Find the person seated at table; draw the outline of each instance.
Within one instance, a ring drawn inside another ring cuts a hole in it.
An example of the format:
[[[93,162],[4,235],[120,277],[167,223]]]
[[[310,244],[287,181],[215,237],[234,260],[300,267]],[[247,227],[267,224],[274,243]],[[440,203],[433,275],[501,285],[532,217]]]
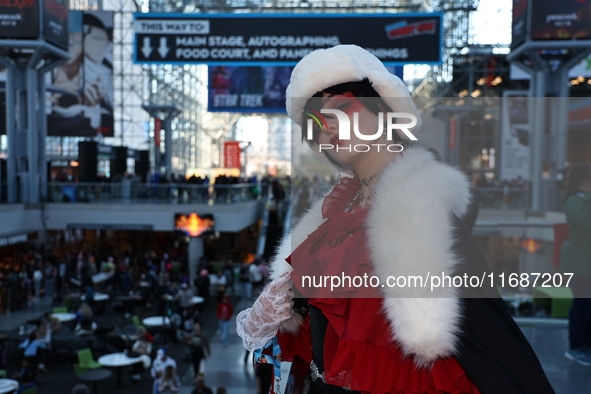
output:
[[[159,378],[158,383],[158,394],[167,394],[178,393],[180,390],[180,380],[176,372],[176,368],[171,365],[167,365],[165,369],[163,375]]]
[[[19,394],[23,392],[23,391],[33,387],[38,386],[34,383],[33,379],[33,375],[29,372],[26,372],[22,377],[18,388],[15,393],[15,394]]]
[[[93,335],[98,326],[97,326],[96,322],[92,321],[93,320],[86,318],[84,318],[76,325],[75,330],[76,335],[80,336],[87,335]]]
[[[32,366],[30,360],[26,358],[23,358],[21,362],[21,368],[17,371],[13,372],[13,373],[10,378],[20,382],[25,375],[25,374],[29,373],[32,375],[32,379],[34,382],[36,372],[35,368]]]
[[[38,332],[40,337],[46,335],[48,325],[52,332],[57,332],[61,330],[62,326],[61,321],[57,318],[50,314],[52,313],[48,312],[44,314],[44,318],[42,322],[39,327]]]
[[[88,319],[92,321],[94,317],[93,311],[90,306],[87,302],[83,302],[76,313],[76,321],[81,321],[84,319]]]
[[[151,335],[146,331],[144,331],[139,338],[133,345],[131,351],[139,354],[139,356],[142,360],[142,363],[137,363],[132,366],[132,372],[131,370],[133,380],[141,380],[141,372],[145,369],[150,367],[151,360],[150,356],[152,351],[152,344],[150,340]],[[152,339],[153,342],[153,336]]]
[[[44,369],[44,365],[40,362],[39,358],[40,354],[39,349],[44,349],[48,346],[38,339],[37,331],[32,331],[27,339],[20,344],[19,343],[19,348],[24,349],[24,357],[28,359],[30,364],[35,368]]]

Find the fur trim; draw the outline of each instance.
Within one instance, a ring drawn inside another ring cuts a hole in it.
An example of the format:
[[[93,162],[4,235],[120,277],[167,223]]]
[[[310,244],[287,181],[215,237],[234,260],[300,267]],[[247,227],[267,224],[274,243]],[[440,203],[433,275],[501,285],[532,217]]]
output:
[[[425,279],[430,275],[452,275],[460,261],[453,251],[453,215],[464,216],[470,200],[469,184],[467,178],[456,169],[435,161],[429,152],[419,147],[411,147],[386,168],[379,181],[367,222],[369,245],[374,270],[383,284],[388,276],[420,276]],[[456,351],[461,315],[461,306],[456,288],[442,287],[431,293],[429,288],[413,287],[402,288],[385,286],[381,288],[384,298],[384,308],[390,322],[393,337],[399,344],[404,355],[413,355],[418,366],[426,366],[438,358],[452,355]]]
[[[459,257],[453,253],[453,216],[464,217],[471,198],[468,179],[458,170],[434,160],[433,156],[423,148],[415,146],[409,148],[384,170],[377,185],[366,224],[369,246],[374,272],[384,284],[388,276],[422,276],[442,274],[452,275],[460,262]],[[456,288],[440,288],[433,292],[428,288],[409,288],[383,287],[384,309],[392,331],[392,337],[399,345],[405,356],[413,357],[418,367],[426,367],[438,358],[456,354],[462,316],[462,307]],[[313,206],[292,231],[293,247],[297,246],[324,221],[321,215],[322,199]],[[293,250],[288,237],[278,249],[279,254],[272,262],[273,278],[292,268],[284,260]],[[288,324],[293,331],[297,321]]]

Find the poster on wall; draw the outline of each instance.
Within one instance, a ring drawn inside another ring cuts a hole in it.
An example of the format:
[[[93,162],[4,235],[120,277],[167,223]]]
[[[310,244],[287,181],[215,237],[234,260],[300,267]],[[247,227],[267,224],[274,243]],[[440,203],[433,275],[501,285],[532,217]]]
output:
[[[530,180],[530,169],[529,126],[529,92],[525,90],[521,91],[512,91],[508,90],[503,92],[502,107],[501,143],[500,180],[511,180],[520,177],[526,180]]]
[[[108,138],[114,136],[113,97],[113,11],[70,11],[69,26],[69,46],[68,50],[72,57],[68,62],[56,68],[53,73],[53,82],[47,89],[52,92],[51,101],[51,111],[48,116],[47,125],[47,132],[49,136],[74,136],[93,137],[100,133]]]
[[[591,0],[536,0],[531,2],[531,12],[530,35],[532,40],[558,40],[587,39],[591,38]]]

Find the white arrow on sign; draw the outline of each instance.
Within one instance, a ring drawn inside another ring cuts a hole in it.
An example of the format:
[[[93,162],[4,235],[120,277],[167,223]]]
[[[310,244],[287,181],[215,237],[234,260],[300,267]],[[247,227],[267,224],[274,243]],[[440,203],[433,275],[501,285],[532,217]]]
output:
[[[160,45],[158,49],[158,51],[161,57],[164,59],[169,51],[170,48],[167,45],[167,38],[165,37],[160,37]]]
[[[150,37],[144,37],[143,42],[143,46],[141,49],[141,50],[143,54],[146,59],[149,58],[150,55],[153,49],[151,46],[150,41]]]

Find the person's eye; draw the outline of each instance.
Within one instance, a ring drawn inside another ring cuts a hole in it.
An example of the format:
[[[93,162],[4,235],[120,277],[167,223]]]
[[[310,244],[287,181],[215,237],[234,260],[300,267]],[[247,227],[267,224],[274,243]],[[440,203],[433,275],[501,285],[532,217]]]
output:
[[[342,102],[344,103],[339,103],[336,108],[337,109],[342,111],[346,109],[349,105],[349,103],[347,102]]]

